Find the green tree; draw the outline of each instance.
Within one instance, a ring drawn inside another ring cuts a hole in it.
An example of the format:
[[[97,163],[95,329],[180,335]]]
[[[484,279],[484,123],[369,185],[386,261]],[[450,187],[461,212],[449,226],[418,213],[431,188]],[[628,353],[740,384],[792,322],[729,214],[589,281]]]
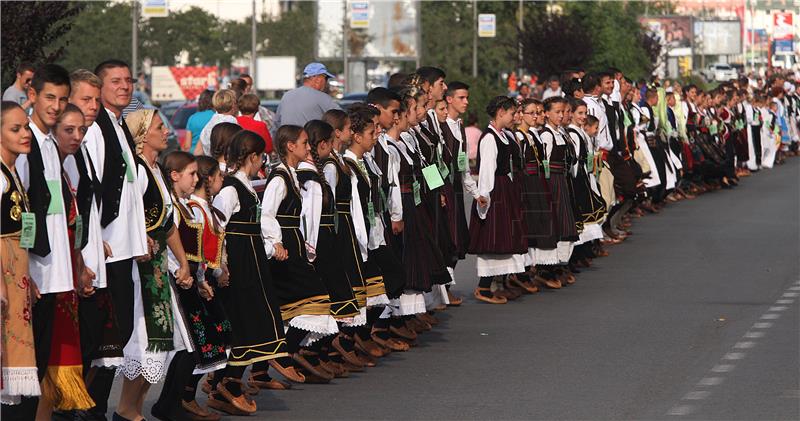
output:
[[[64,53],[58,63],[71,71],[80,68],[85,68],[91,70],[102,61],[113,58],[129,61],[131,57],[131,47],[132,28],[131,17],[132,11],[131,4],[126,2],[104,2],[87,2],[84,10],[75,18],[70,31],[61,38],[58,45],[64,47]]]
[[[221,21],[201,8],[193,6],[185,10],[170,13],[168,17],[160,18],[151,18],[143,22],[141,29],[142,44],[141,48],[143,57],[149,57],[157,65],[174,65],[180,55],[185,53],[190,65],[213,64],[219,60],[222,65],[230,65],[230,54],[225,50],[221,37]]]
[[[14,82],[16,66],[22,62],[29,62],[35,64],[49,63],[57,61],[64,52],[64,45],[57,46],[60,38],[70,31],[70,27],[74,19],[87,4],[76,2],[46,1],[32,2],[19,2],[5,1],[0,4],[0,23],[2,27],[0,34],[0,47],[2,51],[0,62],[2,69],[2,80],[4,88]]]
[[[267,20],[263,16],[257,29],[259,38],[263,40],[258,51],[259,55],[276,56],[296,56],[298,66],[303,66],[314,59],[315,43],[315,30],[316,24],[313,19],[314,13],[314,2],[299,2],[292,10],[282,14],[278,20]]]

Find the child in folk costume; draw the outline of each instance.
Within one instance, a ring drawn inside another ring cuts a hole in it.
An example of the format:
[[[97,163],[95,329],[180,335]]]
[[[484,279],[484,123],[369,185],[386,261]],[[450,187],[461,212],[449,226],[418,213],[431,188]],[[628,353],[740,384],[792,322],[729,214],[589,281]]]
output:
[[[211,131],[210,137],[210,141],[212,157],[217,161],[220,169],[223,173],[227,173],[226,155],[229,146],[235,134],[242,130],[240,126],[237,124],[229,122],[221,122],[215,126]]]
[[[203,374],[224,368],[227,360],[226,350],[231,327],[214,297],[214,292],[207,277],[209,265],[220,268],[223,236],[214,229],[213,220],[207,221],[199,205],[199,215],[195,214],[187,199],[195,192],[199,177],[198,166],[194,156],[186,152],[174,151],[164,158],[165,174],[170,185],[174,209],[174,224],[178,232],[195,281],[189,289],[177,289],[177,297],[180,304],[178,317],[182,318],[188,329],[189,335],[185,350],[178,352],[172,359],[162,391],[152,410],[156,417],[164,419],[178,419],[188,417],[196,419],[217,420],[219,416],[198,405],[194,399],[196,386]],[[169,252],[169,267],[171,274],[179,267],[176,256]],[[213,159],[205,157],[212,167],[219,175],[219,168]],[[216,192],[221,186],[221,177],[217,176]],[[214,256],[214,260],[207,260],[206,252]]]
[[[576,280],[566,267],[572,252],[572,243],[577,241],[578,237],[573,210],[571,194],[567,180],[568,172],[571,162],[570,146],[561,127],[564,116],[564,110],[567,105],[565,98],[553,97],[548,99],[543,103],[547,122],[540,133],[546,162],[544,166],[545,174],[553,202],[555,228],[558,235],[558,241],[556,249],[558,260],[558,264],[550,268],[562,283],[572,283]]]
[[[402,232],[394,235],[392,242],[396,253],[401,259],[405,272],[405,288],[398,302],[392,304],[393,318],[389,329],[392,334],[414,346],[417,335],[416,316],[427,313],[424,293],[437,289],[442,293],[441,286],[449,283],[452,279],[431,233],[432,225],[423,202],[421,188],[423,177],[419,163],[419,156],[407,145],[406,141],[415,139],[405,131],[417,123],[416,101],[413,97],[418,88],[411,86],[398,89],[401,99],[399,113],[394,125],[385,132],[384,141],[397,158],[394,177],[399,188],[403,226]]]
[[[225,253],[228,259],[229,277],[227,284],[219,281],[216,293],[220,299],[231,326],[231,348],[224,373],[216,373],[209,383],[210,391],[208,402],[209,407],[233,414],[244,415],[254,413],[257,409],[255,402],[244,395],[241,379],[248,365],[254,365],[250,381],[269,383],[271,379],[267,372],[270,365],[290,381],[303,382],[305,378],[295,370],[291,360],[288,356],[282,320],[262,238],[261,215],[259,198],[249,181],[258,174],[262,164],[265,144],[261,137],[252,132],[240,131],[232,139],[225,155],[229,175],[224,178],[223,187],[213,200],[213,206],[220,211],[219,230],[225,230]]]
[[[379,133],[378,118],[380,113],[375,107],[362,104],[356,104],[348,110],[351,125],[352,141],[343,157],[345,164],[349,167],[352,186],[352,197],[350,210],[355,230],[355,236],[363,263],[362,270],[366,300],[366,324],[349,330],[355,340],[356,347],[370,365],[374,364],[374,358],[384,356],[390,352],[372,340],[371,327],[383,312],[384,308],[389,302],[383,280],[383,276],[374,251],[383,243],[385,247],[383,214],[378,190],[380,179],[374,170],[368,170],[365,154],[376,145]]]
[[[32,137],[27,114],[16,102],[3,101],[1,113],[2,121],[2,132],[0,139],[0,157],[2,161],[2,176],[0,180],[0,190],[2,194],[2,215],[0,219],[0,270],[2,274],[0,285],[0,304],[3,316],[2,325],[0,365],[2,369],[2,386],[0,397],[4,415],[15,413],[8,405],[18,404],[24,399],[40,395],[40,387],[37,371],[31,315],[32,304],[38,295],[38,290],[29,275],[27,248],[35,235],[28,219],[33,215],[27,195],[16,168],[16,160],[21,155],[30,153]]]
[[[330,355],[335,362],[343,362],[344,367],[350,371],[363,371],[363,366],[374,366],[374,363],[360,357],[355,350],[354,334],[357,327],[366,325],[366,292],[364,264],[356,235],[356,226],[358,222],[351,213],[354,185],[351,168],[344,162],[343,151],[350,145],[352,134],[350,118],[346,112],[334,109],[326,112],[322,119],[333,127],[333,137],[330,154],[323,162],[323,173],[329,185],[336,204],[336,238],[337,252],[356,299],[359,313],[350,320],[339,321],[340,333],[329,343],[333,349]]]
[[[341,258],[342,254],[349,257],[354,253],[340,253],[338,238],[337,201],[333,190],[337,187],[337,174],[335,164],[328,166],[324,165],[332,155],[334,127],[320,120],[312,120],[305,125],[304,130],[307,134],[310,151],[310,160],[300,162],[297,172],[302,197],[301,230],[304,234],[308,258],[321,278],[330,297],[330,313],[338,322],[351,321],[360,314],[359,306],[344,265],[349,262]],[[337,377],[346,376],[347,371],[340,358],[336,361],[329,358],[329,347],[335,336],[328,336],[319,341],[324,348],[319,351],[320,366]],[[346,223],[341,229],[349,229]],[[350,251],[355,246],[351,242]]]
[[[511,127],[517,107],[513,99],[503,96],[499,96],[492,99],[485,109],[491,120],[480,141],[478,155],[479,177],[478,183],[479,197],[474,206],[471,217],[469,254],[477,254],[477,270],[480,280],[474,292],[475,299],[494,304],[504,304],[508,299],[491,291],[493,277],[524,272],[525,262],[523,254],[527,252],[524,223],[522,217],[520,198],[514,194],[515,190],[512,184],[511,175],[513,168],[509,140],[503,135],[503,130]]]
[[[149,260],[139,260],[133,270],[134,288],[134,329],[131,338],[123,349],[125,361],[120,371],[125,375],[122,397],[117,410],[118,416],[130,419],[141,417],[143,400],[151,384],[160,381],[167,372],[166,363],[175,353],[184,349],[188,340],[187,328],[181,317],[176,317],[180,310],[169,275],[167,246],[173,252],[180,267],[175,271],[176,287],[187,289],[192,286],[193,280],[172,214],[174,207],[161,167],[157,161],[160,152],[166,149],[168,130],[156,110],[138,110],[127,115],[126,121],[136,145],[138,166],[136,186],[143,196],[145,223],[150,251]]]
[[[396,92],[381,87],[371,90],[368,95],[367,103],[379,111],[378,124],[381,132],[373,149],[365,154],[368,173],[380,182],[371,188],[377,189],[378,202],[376,215],[382,219],[383,233],[378,233],[375,228],[371,228],[374,248],[370,252],[370,258],[376,262],[383,276],[385,290],[390,302],[388,307],[373,324],[372,340],[387,350],[398,351],[405,351],[409,349],[409,344],[394,338],[389,330],[392,309],[399,307],[399,300],[405,287],[405,273],[400,261],[402,247],[398,237],[404,229],[403,213],[400,186],[398,180],[400,158],[398,150],[389,146],[399,134],[395,127],[399,119],[400,107],[402,99]],[[390,135],[389,130],[395,131]]]
[[[282,317],[287,329],[286,335],[287,349],[295,362],[302,368],[308,382],[329,382],[334,376],[320,365],[319,354],[320,339],[339,333],[336,321],[331,315],[331,301],[325,284],[308,259],[305,241],[301,228],[302,198],[296,172],[298,165],[305,160],[309,152],[308,136],[300,126],[284,125],[276,133],[276,150],[281,160],[280,164],[272,170],[269,176],[263,198],[260,222],[267,256],[273,259],[270,263],[270,269],[280,305]]]

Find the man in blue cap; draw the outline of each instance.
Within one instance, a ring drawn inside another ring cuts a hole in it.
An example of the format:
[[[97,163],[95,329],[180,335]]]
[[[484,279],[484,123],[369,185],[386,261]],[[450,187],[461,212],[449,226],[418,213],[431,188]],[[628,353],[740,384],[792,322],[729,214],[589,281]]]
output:
[[[324,92],[329,78],[334,77],[322,63],[314,62],[307,65],[303,72],[303,85],[287,92],[283,96],[277,110],[274,127],[275,130],[282,125],[296,125],[302,127],[310,120],[321,119],[324,113],[330,109],[340,109],[331,96]]]

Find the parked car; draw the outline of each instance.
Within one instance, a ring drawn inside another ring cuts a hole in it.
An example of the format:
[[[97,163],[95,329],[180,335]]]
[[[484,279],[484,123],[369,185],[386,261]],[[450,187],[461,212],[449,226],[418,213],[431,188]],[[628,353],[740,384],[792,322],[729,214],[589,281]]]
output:
[[[172,101],[168,102],[162,103],[158,105],[159,110],[166,116],[169,121],[178,109],[186,103],[186,101]]]
[[[180,106],[175,112],[170,120],[170,124],[174,129],[179,142],[185,142],[186,132],[187,134],[186,128],[189,117],[197,112],[198,107],[196,102],[187,102]],[[189,147],[187,143],[186,147]]]
[[[724,82],[738,77],[738,73],[733,67],[728,64],[722,63],[709,64],[708,67],[702,71],[702,75],[707,81]]]
[[[273,112],[273,113],[277,111],[278,105],[280,104],[280,100],[278,99],[267,99],[269,100],[264,100],[260,101],[260,105],[268,109]]]
[[[367,92],[361,92],[359,93],[353,93],[345,95],[338,101],[337,101],[342,109],[346,110],[353,104],[358,102],[362,102],[366,101],[367,97]]]

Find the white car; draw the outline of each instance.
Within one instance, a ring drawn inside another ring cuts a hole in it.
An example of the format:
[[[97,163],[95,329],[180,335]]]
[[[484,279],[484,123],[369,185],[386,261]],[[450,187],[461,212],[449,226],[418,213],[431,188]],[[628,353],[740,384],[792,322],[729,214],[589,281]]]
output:
[[[702,73],[706,80],[708,81],[725,82],[738,77],[738,72],[731,66],[727,64],[721,63],[716,63],[708,66]]]

